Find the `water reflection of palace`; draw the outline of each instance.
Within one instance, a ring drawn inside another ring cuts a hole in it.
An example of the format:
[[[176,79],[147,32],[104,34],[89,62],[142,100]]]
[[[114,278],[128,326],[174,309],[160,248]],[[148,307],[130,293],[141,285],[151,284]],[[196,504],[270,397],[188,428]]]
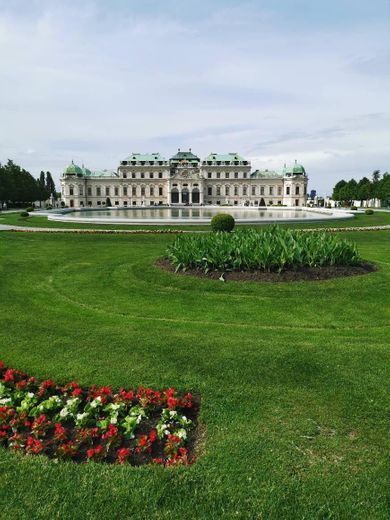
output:
[[[72,207],[90,207],[99,208],[107,206],[127,207],[125,206],[184,205],[197,206],[201,205],[264,206],[280,205],[293,206],[305,206],[308,180],[304,167],[296,162],[290,166],[285,165],[281,171],[261,170],[251,171],[251,163],[236,153],[220,154],[211,154],[202,160],[190,151],[183,152],[179,150],[175,155],[167,160],[158,153],[146,154],[134,153],[122,160],[117,170],[100,170],[92,171],[87,168],[78,166],[72,162],[65,170],[61,178],[62,198],[63,204]]]

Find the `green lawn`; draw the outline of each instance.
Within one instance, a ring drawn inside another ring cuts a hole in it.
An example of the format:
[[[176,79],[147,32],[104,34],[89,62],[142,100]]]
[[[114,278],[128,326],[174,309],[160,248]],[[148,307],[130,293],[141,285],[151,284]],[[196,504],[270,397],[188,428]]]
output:
[[[43,458],[25,457],[0,449],[0,518],[77,519],[85,518],[184,519],[389,519],[390,350],[389,346],[390,231],[376,232],[351,232],[347,237],[356,242],[363,257],[377,263],[379,271],[365,276],[310,283],[265,284],[210,281],[161,272],[152,265],[175,237],[164,235],[63,235],[0,233],[0,359],[39,378],[50,377],[62,382],[75,379],[80,383],[132,387],[142,384],[157,387],[173,386],[202,393],[201,420],[202,427],[197,462],[189,468],[176,468],[57,464]],[[373,217],[356,216],[360,226]],[[388,213],[373,218],[389,220]]]
[[[37,216],[33,215],[28,218],[24,218],[20,217],[19,213],[0,213],[0,224],[5,224],[23,226],[76,229],[176,229],[207,230],[211,227],[204,225],[168,225],[164,226],[150,225],[91,224],[66,222],[50,221],[44,216]],[[356,214],[353,219],[341,220],[330,220],[323,222],[306,222],[294,224],[281,224],[285,226],[302,228],[335,227],[348,227],[373,226],[390,224],[390,212],[375,211],[374,215]],[[221,208],[221,211],[228,212],[228,208]]]

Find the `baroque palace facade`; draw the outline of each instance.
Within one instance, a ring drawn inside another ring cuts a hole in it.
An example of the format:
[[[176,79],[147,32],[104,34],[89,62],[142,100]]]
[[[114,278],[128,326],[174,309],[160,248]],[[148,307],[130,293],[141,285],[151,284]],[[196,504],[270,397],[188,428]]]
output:
[[[281,172],[262,170],[251,171],[251,163],[236,153],[220,154],[212,153],[202,160],[190,151],[183,152],[179,150],[175,155],[167,160],[158,153],[146,154],[134,153],[121,161],[116,171],[106,170],[91,171],[87,168],[78,166],[72,162],[66,169],[61,178],[62,201],[66,206],[78,208],[88,208],[166,205],[223,205],[270,206],[274,205],[305,206],[307,198],[307,175],[304,167],[296,162],[290,166],[285,165]]]

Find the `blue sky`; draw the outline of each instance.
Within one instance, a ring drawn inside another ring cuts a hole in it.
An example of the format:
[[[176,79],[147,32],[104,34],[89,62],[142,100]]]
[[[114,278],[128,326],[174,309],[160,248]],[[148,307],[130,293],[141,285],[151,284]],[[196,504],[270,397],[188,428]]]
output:
[[[161,151],[167,158],[179,148],[190,148],[200,156],[213,152],[238,152],[251,159],[254,168],[279,168],[295,159],[304,164],[310,177],[310,187],[327,194],[338,179],[368,175],[375,169],[390,170],[390,0],[327,0],[238,1],[234,0],[141,0],[62,0],[0,0],[0,161],[13,158],[37,176],[41,169],[53,171],[55,178],[71,160],[96,168],[115,168],[121,159],[132,152]]]

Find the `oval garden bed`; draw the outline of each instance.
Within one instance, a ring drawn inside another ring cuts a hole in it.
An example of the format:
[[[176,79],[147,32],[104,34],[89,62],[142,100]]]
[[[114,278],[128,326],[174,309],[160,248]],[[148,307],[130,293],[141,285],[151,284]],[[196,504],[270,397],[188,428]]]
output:
[[[276,281],[320,280],[348,276],[367,274],[376,270],[374,265],[364,261],[360,256],[354,244],[335,235],[323,232],[306,233],[299,230],[292,230],[273,226],[262,230],[240,230],[233,233],[222,232],[203,234],[182,235],[177,237],[173,244],[168,247],[166,257],[158,260],[156,265],[166,270],[181,274],[224,280],[259,281]]]
[[[194,449],[197,430],[197,417],[201,400],[190,393],[181,394],[171,387],[163,391],[140,387],[135,392],[122,389],[115,391],[108,386],[98,388],[95,384],[87,388],[80,387],[75,381],[61,386],[50,379],[39,383],[22,371],[6,367],[0,360],[0,445],[31,455],[41,454],[55,459],[83,462],[89,461],[137,465],[153,463],[169,466],[173,465],[190,464],[195,460]]]

